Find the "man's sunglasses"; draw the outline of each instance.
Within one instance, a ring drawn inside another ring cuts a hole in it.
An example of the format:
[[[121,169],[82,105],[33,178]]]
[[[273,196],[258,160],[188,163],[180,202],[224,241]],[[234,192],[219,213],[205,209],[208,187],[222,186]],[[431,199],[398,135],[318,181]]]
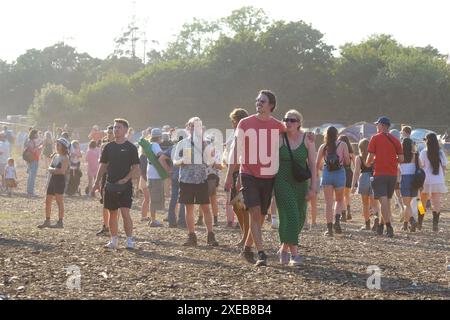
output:
[[[297,119],[289,118],[285,118],[284,117],[283,122],[288,122],[295,123],[300,121]]]

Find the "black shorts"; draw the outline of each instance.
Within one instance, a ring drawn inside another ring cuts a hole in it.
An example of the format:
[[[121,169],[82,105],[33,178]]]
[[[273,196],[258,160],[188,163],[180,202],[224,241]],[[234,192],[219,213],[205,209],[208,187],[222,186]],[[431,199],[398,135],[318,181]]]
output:
[[[47,189],[47,195],[54,195],[58,194],[59,195],[63,195],[65,190],[65,176],[63,175],[53,175],[50,179]]]
[[[192,184],[180,182],[180,186],[179,203],[182,204],[210,204],[210,201],[208,193],[208,183],[206,182],[199,184]]]
[[[374,197],[375,199],[379,199],[381,197],[386,197],[389,199],[391,199],[394,193],[395,186],[397,178],[396,176],[374,176],[372,180],[371,181],[371,185],[374,193]]]
[[[129,181],[129,185],[127,189],[126,189],[122,192],[118,193],[115,193],[109,192],[105,187],[104,192],[103,205],[105,209],[106,209],[114,211],[119,209],[120,208],[127,208],[131,209],[132,203],[132,183],[130,182]]]
[[[251,208],[259,206],[261,207],[261,214],[266,215],[270,206],[271,202],[275,179],[273,178],[265,179],[261,178],[257,178],[249,175],[241,174],[242,188],[242,192],[245,206],[250,209]]]
[[[347,188],[351,189],[352,187],[353,172],[350,166],[345,166],[346,181],[345,188]]]

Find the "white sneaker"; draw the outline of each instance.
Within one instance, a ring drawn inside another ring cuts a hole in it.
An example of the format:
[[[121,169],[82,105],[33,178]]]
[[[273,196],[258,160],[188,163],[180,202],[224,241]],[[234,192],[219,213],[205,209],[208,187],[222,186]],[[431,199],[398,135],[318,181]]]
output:
[[[104,247],[104,248],[109,249],[118,249],[118,245],[113,243],[112,241],[108,242]]]
[[[297,267],[301,265],[302,264],[302,260],[300,256],[298,255],[294,256],[292,256],[289,262],[289,266],[292,266]]]
[[[133,249],[135,248],[135,244],[132,238],[128,238],[127,240],[126,247],[128,249]]]

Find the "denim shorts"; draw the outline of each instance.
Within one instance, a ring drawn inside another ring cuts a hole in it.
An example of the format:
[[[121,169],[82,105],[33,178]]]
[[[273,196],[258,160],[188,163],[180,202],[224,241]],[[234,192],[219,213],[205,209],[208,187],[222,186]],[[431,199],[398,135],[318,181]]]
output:
[[[322,177],[321,185],[324,186],[332,186],[336,189],[344,188],[346,184],[346,173],[344,168],[343,167],[338,170],[334,171],[328,171],[327,167],[325,165],[324,167]]]
[[[417,197],[418,193],[418,189],[414,188],[412,185],[414,179],[414,175],[402,175],[401,178],[400,188],[402,197]]]
[[[357,190],[358,194],[362,195],[369,196],[373,195],[373,191],[371,185],[370,179],[372,175],[370,172],[363,172],[365,173],[361,173],[359,179],[358,184],[358,188]]]

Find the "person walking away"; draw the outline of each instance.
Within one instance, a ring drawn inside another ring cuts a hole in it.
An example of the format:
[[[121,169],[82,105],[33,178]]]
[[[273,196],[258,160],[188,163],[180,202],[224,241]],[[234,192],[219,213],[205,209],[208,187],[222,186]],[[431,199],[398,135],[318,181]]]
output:
[[[342,233],[340,222],[342,213],[344,206],[344,189],[346,182],[346,175],[344,166],[350,164],[350,158],[347,144],[337,140],[338,131],[335,127],[331,126],[327,128],[324,142],[318,150],[316,165],[316,171],[323,167],[323,172],[321,185],[323,189],[325,200],[325,205],[327,229],[324,235],[329,237],[333,237],[333,228],[334,226],[334,232],[338,234]],[[333,213],[335,213],[335,222],[333,226]]]
[[[377,134],[371,137],[368,148],[369,153],[365,164],[368,168],[374,163],[374,171],[371,185],[374,192],[374,197],[380,202],[382,218],[384,223],[379,224],[377,232],[381,236],[383,233],[385,222],[386,226],[387,236],[391,238],[395,235],[391,223],[392,219],[391,208],[391,201],[394,191],[398,173],[398,164],[404,161],[402,146],[399,140],[389,133],[390,119],[386,117],[380,117],[375,123],[377,127]]]
[[[342,135],[337,139],[347,144],[347,147],[349,151],[350,160],[350,164],[344,165],[346,176],[346,184],[344,190],[344,204],[345,206],[341,214],[341,221],[345,222],[352,219],[351,210],[351,192],[353,176],[353,172],[352,167],[354,167],[355,161],[355,154],[349,139],[346,135]]]
[[[419,158],[426,175],[423,188],[421,195],[421,201],[424,205],[430,197],[433,217],[432,224],[432,230],[437,233],[439,229],[438,225],[440,217],[441,205],[443,195],[447,193],[448,189],[445,182],[445,173],[448,163],[447,159],[444,152],[440,147],[436,134],[432,133],[427,134],[425,139],[426,143],[426,148],[420,152]],[[419,225],[421,230],[424,217],[424,215],[419,215]]]
[[[399,165],[400,169],[401,177],[401,187],[400,185],[402,200],[403,198],[404,211],[403,209],[404,223],[403,230],[406,231],[408,230],[408,221],[411,227],[410,231],[415,233],[416,229],[416,220],[413,216],[418,213],[416,212],[413,214],[411,204],[412,199],[416,199],[418,194],[418,190],[413,184],[415,173],[419,163],[418,154],[414,152],[413,147],[413,141],[409,138],[403,138],[402,145],[404,157],[404,162]]]
[[[57,153],[53,156],[49,169],[48,167],[49,178],[46,195],[45,206],[45,222],[37,227],[41,229],[48,228],[63,228],[64,208],[65,175],[69,166],[69,157],[68,157],[70,142],[64,138],[59,138],[57,141]],[[58,208],[58,221],[55,225],[51,225],[50,218],[51,218],[52,204],[55,198]]]
[[[355,159],[355,170],[352,183],[352,193],[358,193],[361,197],[365,225],[360,230],[371,230],[370,212],[371,208],[375,216],[372,230],[376,231],[379,224],[378,210],[371,185],[371,179],[373,175],[373,166],[369,167],[365,166],[365,160],[368,155],[368,150],[369,140],[364,138],[358,143],[359,155]]]

